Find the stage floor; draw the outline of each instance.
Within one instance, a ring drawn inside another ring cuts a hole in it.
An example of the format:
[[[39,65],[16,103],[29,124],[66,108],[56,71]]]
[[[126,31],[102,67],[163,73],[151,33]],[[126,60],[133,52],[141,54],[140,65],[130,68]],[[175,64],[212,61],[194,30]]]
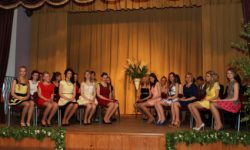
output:
[[[67,127],[66,128],[67,131],[76,132],[92,132],[90,133],[97,132],[101,132],[105,133],[106,132],[111,133],[109,132],[116,133],[140,133],[160,134],[164,134],[167,132],[173,132],[180,129],[171,128],[166,125],[158,126],[154,124],[149,124],[146,122],[142,120],[140,114],[136,119],[135,115],[122,115],[120,121],[118,120],[114,122],[110,125],[111,124],[104,124],[94,123],[91,125],[84,125],[74,124]],[[181,130],[190,130],[189,126],[187,123],[183,123],[185,124],[181,126]]]

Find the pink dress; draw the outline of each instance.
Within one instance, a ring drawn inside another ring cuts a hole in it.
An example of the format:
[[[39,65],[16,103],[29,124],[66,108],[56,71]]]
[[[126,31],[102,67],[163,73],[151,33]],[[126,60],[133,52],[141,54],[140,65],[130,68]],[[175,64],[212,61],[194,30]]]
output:
[[[161,93],[158,93],[157,87],[155,84],[155,86],[151,88],[152,98],[147,101],[147,102],[150,106],[154,106],[156,102],[160,101],[161,99]],[[155,99],[154,100],[155,97],[160,97]]]
[[[217,104],[220,108],[226,111],[234,113],[240,112],[238,111],[242,108],[241,107],[240,101],[236,100],[238,101],[226,101],[220,100],[222,101],[218,101]],[[231,82],[228,85],[227,94],[228,94],[227,98],[233,98],[234,94],[234,87],[235,81]]]

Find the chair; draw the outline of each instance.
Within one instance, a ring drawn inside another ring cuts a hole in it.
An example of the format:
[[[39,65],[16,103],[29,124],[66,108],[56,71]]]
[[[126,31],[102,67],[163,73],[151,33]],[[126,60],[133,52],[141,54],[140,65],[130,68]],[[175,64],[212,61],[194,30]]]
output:
[[[11,123],[11,116],[12,116],[14,111],[20,111],[18,112],[22,111],[22,106],[20,105],[9,105],[9,104],[8,102],[8,106],[7,115],[8,116],[7,119],[8,117],[7,122],[7,126],[9,127]],[[33,112],[33,126],[37,125],[36,124],[35,112]],[[9,94],[9,103],[12,97],[11,92]]]

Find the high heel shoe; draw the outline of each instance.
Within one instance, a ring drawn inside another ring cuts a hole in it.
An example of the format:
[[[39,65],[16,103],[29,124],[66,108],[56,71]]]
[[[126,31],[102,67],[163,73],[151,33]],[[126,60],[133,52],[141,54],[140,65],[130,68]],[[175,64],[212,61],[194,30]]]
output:
[[[161,127],[161,125],[165,125],[167,121],[165,120],[163,122],[162,120],[159,124]]]
[[[105,122],[105,120],[103,118],[103,123],[106,124],[112,124],[112,122]]]
[[[168,127],[173,128],[174,127],[174,123],[172,121],[171,124],[168,125]]]
[[[20,123],[21,128],[22,127],[26,127],[26,124],[24,123]]]
[[[202,129],[204,130],[205,124],[203,122],[199,127],[195,128],[193,128],[194,130],[199,131]]]
[[[176,122],[175,124],[174,122],[174,127],[177,128],[181,127],[180,126],[180,122]]]
[[[29,127],[31,126],[30,123],[26,123],[26,126]]]

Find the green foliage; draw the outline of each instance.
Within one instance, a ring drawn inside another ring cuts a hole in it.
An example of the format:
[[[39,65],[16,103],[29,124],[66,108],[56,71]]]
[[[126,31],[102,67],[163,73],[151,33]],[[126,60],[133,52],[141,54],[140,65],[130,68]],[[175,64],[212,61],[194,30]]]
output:
[[[230,65],[231,66],[235,68],[239,71],[240,74],[243,78],[248,77],[250,76],[250,58],[248,56],[244,56],[233,60],[232,61]]]
[[[176,150],[175,145],[179,143],[186,143],[186,145],[188,145],[196,143],[203,144],[201,145],[208,144],[217,142],[221,142],[227,145],[235,145],[242,144],[246,146],[246,145],[250,145],[250,133],[248,132],[228,132],[208,131],[201,132],[193,131],[178,131],[180,132],[171,133],[167,133],[166,136],[166,150]]]
[[[42,140],[46,137],[48,137],[53,141],[54,141],[56,146],[55,149],[57,150],[61,150],[65,149],[65,130],[62,128],[54,128],[56,129],[50,128],[36,128],[38,127],[22,128],[4,127],[5,128],[0,128],[0,138],[13,138],[18,141],[22,140],[24,138],[34,138],[41,141]]]
[[[246,24],[242,24],[242,31],[240,33],[240,37],[243,39],[235,43],[233,42],[231,45],[232,47],[241,51],[244,53],[249,53],[249,46],[247,44],[250,39],[250,23],[244,23]]]
[[[125,68],[126,69],[125,71],[126,75],[130,76],[133,79],[137,78],[141,78],[148,72],[148,68],[147,67],[143,62],[133,59],[127,59],[127,64]]]

